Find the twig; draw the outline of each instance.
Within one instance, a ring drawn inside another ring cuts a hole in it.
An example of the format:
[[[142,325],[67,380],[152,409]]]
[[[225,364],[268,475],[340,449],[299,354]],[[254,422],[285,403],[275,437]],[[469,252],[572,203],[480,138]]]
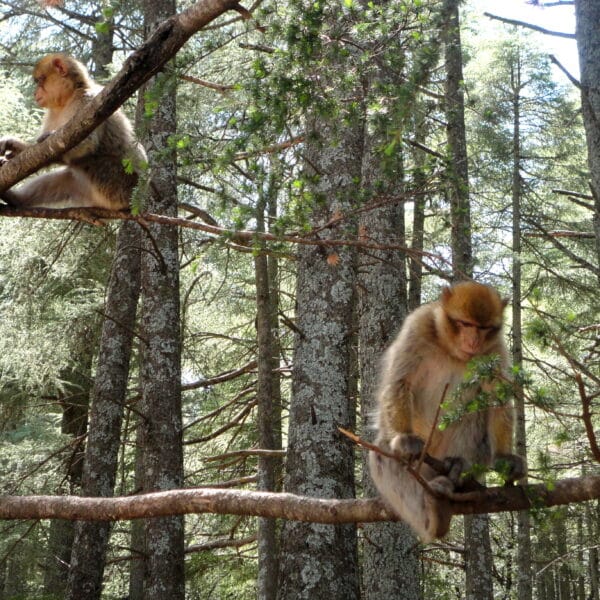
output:
[[[264,449],[254,448],[252,449],[246,449],[233,451],[214,456],[206,457],[205,462],[221,461],[226,459],[240,457],[252,457],[256,456],[265,457],[284,458],[287,451],[274,449]]]
[[[422,486],[426,490],[434,497],[448,499],[446,495],[432,489],[429,485],[428,481],[417,470],[412,467],[408,461],[392,453],[388,452],[373,444],[362,439],[352,432],[338,426],[339,431],[358,445],[376,453],[396,461],[405,466],[407,470]],[[423,460],[426,464],[439,473],[443,475],[447,474],[447,470],[443,462],[425,453]]]

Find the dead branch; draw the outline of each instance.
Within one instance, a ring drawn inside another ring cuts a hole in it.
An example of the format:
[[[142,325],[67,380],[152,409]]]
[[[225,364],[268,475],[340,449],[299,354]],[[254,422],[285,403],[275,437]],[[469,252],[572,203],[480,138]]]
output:
[[[228,10],[243,11],[236,0],[201,0],[180,13],[166,20],[156,28],[150,38],[133,53],[125,62],[122,69],[110,83],[64,126],[41,142],[30,147],[6,163],[0,170],[0,192],[4,191],[18,182],[51,162],[81,141],[114,112],[141,86],[160,71],[193,34]]]
[[[562,64],[554,55],[550,54],[549,57],[552,63],[556,65],[563,73],[575,87],[581,90],[581,84]]]
[[[187,75],[182,75],[181,79],[225,94],[235,89],[235,86],[231,85],[221,84],[211,82],[193,76]]]
[[[593,200],[593,195],[589,194],[582,193],[570,190],[565,190],[557,188],[552,190],[552,192],[557,194],[576,197],[577,198],[589,200]]]
[[[544,238],[548,236],[556,238],[568,238],[591,239],[595,239],[595,234],[591,232],[583,232],[567,230],[550,230],[544,233],[530,232],[525,232],[524,236],[528,238]]]
[[[218,429],[205,436],[200,437],[187,440],[183,442],[186,445],[203,443],[219,436],[230,429],[242,423],[257,404],[256,400],[252,400],[235,415],[231,419],[230,421]]]
[[[546,35],[550,35],[570,39],[576,39],[575,34],[563,32],[549,30],[536,25],[531,24],[526,22],[502,17],[487,12],[483,12],[484,15],[491,19],[500,21],[507,24],[528,28]]]
[[[209,387],[232,380],[242,375],[250,372],[256,369],[257,365],[257,360],[252,360],[237,369],[228,371],[210,378],[208,378],[181,385],[182,391],[187,391],[196,389]]]
[[[233,458],[258,457],[256,456],[265,457],[285,458],[286,454],[285,450],[250,448],[252,449],[245,449],[232,451],[221,454],[208,457],[203,460],[206,462],[211,462],[227,460]]]
[[[435,430],[437,426],[442,406],[449,388],[449,383],[446,383],[441,396],[434,418],[433,422],[430,429],[428,437],[425,443],[420,457],[417,464],[416,471],[420,473],[421,466],[424,461],[427,457],[431,458],[428,453]],[[443,466],[443,463],[440,464]]]

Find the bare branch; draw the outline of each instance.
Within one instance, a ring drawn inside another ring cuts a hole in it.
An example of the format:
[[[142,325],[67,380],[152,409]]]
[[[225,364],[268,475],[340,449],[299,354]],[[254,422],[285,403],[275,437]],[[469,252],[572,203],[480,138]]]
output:
[[[503,17],[498,16],[484,11],[484,15],[491,19],[498,20],[505,23],[512,25],[528,28],[546,35],[550,35],[570,39],[576,39],[575,34],[568,33],[549,30],[529,23],[517,20],[510,19]]]
[[[115,211],[98,208],[72,208],[60,209],[38,208],[16,208],[0,205],[0,216],[11,217],[27,217],[66,220],[74,219],[89,222],[94,218],[99,220],[106,219],[117,219],[137,221],[142,225],[148,222],[156,222],[168,225],[193,229],[221,237],[243,246],[251,246],[258,240],[277,243],[286,243],[327,247],[357,247],[363,249],[388,250],[399,250],[404,252],[415,260],[425,257],[442,262],[447,262],[443,257],[424,251],[417,251],[400,244],[383,244],[354,239],[312,238],[313,232],[308,232],[306,236],[292,235],[278,235],[245,230],[233,230],[180,218],[167,216],[151,213],[144,213],[136,215],[123,211]]]
[[[236,369],[228,371],[210,378],[203,379],[198,381],[185,384],[182,385],[182,391],[187,391],[195,389],[208,387],[229,381],[256,369],[257,365],[257,361],[255,359]]]
[[[552,53],[549,57],[552,63],[556,65],[565,75],[573,85],[579,89],[581,89],[581,84],[560,62]]]

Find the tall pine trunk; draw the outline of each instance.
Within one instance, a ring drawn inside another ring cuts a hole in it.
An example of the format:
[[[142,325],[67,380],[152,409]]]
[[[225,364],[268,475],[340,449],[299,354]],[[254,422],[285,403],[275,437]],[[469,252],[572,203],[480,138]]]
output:
[[[140,431],[142,479],[144,492],[177,488],[183,485],[182,417],[181,410],[181,354],[178,231],[174,226],[152,223],[146,227],[142,236],[141,287],[142,301],[140,322],[141,352],[140,386],[141,392],[139,427]],[[147,208],[149,212],[175,216],[177,211],[176,154],[168,140],[176,131],[176,101],[175,78],[166,71],[150,82],[147,95],[159,94],[151,118],[146,121],[146,144],[152,176]],[[144,600],[183,600],[185,592],[184,563],[184,518],[176,517],[147,519],[144,524],[145,561]],[[175,3],[171,0],[144,0],[145,29],[148,34],[161,22],[175,13]]]
[[[600,22],[600,3],[596,0],[575,0],[576,32],[580,69],[580,80],[583,118],[586,134],[588,153],[588,161],[590,172],[590,184],[594,200],[594,228],[596,240],[596,249],[598,264],[600,264],[600,117],[600,30],[598,26]]]
[[[405,253],[400,250],[370,250],[360,253],[358,279],[359,301],[359,349],[361,414],[363,426],[362,436],[368,439],[373,437],[372,421],[377,405],[376,394],[381,354],[393,339],[407,313],[407,282]],[[405,246],[404,200],[402,196],[403,164],[401,153],[388,158],[380,151],[388,141],[385,131],[378,131],[376,124],[366,127],[362,168],[362,187],[370,195],[373,206],[362,211],[359,223],[360,239],[372,244]],[[364,539],[362,577],[365,600],[387,600],[391,598],[418,599],[420,595],[418,559],[416,552],[417,542],[409,527],[401,522],[364,523]],[[363,492],[365,496],[374,496],[378,493],[369,475],[367,454],[363,452]],[[372,77],[386,77],[378,70],[372,69]],[[378,81],[370,80],[367,85],[377,87]],[[397,197],[397,202],[382,200]]]
[[[353,371],[351,343],[354,338],[352,329],[356,270],[354,250],[347,248],[328,249],[324,246],[304,246],[298,250],[297,281],[296,339],[294,348],[292,394],[290,409],[285,486],[287,492],[325,498],[350,498],[354,496],[354,449],[338,431],[338,426],[349,427],[354,422]],[[330,600],[355,600],[359,598],[358,563],[356,528],[355,524],[327,525],[286,521],[282,528],[278,600],[296,600],[322,598]],[[360,178],[361,127],[344,127],[340,132],[335,124],[322,119],[312,121],[306,137],[308,141],[305,151],[307,170],[319,166],[318,183],[312,188],[317,200],[311,220],[313,227],[319,227],[349,212],[356,181]],[[333,231],[325,228],[317,235],[318,240],[353,234],[354,229],[346,219]]]
[[[459,0],[444,0],[443,38],[444,42],[446,79],[445,86],[445,107],[446,111],[448,152],[446,167],[447,191],[450,200],[451,222],[451,243],[453,262],[453,279],[458,280],[473,276],[473,265],[469,192],[468,165],[464,111],[464,101],[461,40],[460,35]],[[464,517],[465,527],[466,593],[467,600],[491,600],[493,596],[492,575],[492,556],[489,532],[489,515],[470,515]]]
[[[137,224],[125,221],[120,227],[112,270],[108,288],[96,373],[93,390],[82,485],[82,494],[86,496],[113,496],[116,477],[118,452],[120,446],[121,426],[126,398],[132,342],[140,284],[140,259]],[[110,526],[108,522],[77,522],[68,581],[67,600],[93,600],[100,599]]]
[[[277,279],[276,257],[268,256],[264,249],[254,259],[256,291],[256,320],[258,351],[258,383],[257,390],[259,447],[263,449],[281,449],[281,401],[279,376],[277,371],[279,351],[274,332],[277,321]],[[258,600],[275,600],[277,593],[277,582],[279,558],[277,532],[277,523],[274,519],[258,518],[258,563],[257,596]],[[268,491],[276,491],[280,472],[280,462],[278,458],[260,456],[258,462],[258,489]],[[265,232],[265,212],[275,204],[275,199],[262,195],[259,200],[256,211],[257,231]],[[274,183],[272,179],[269,193],[273,193]]]
[[[515,367],[523,369],[521,291],[521,214],[522,184],[520,171],[521,151],[521,140],[520,131],[521,109],[520,95],[522,90],[520,57],[517,57],[512,69],[511,84],[513,112],[513,150],[512,207],[512,251],[513,257],[512,274],[512,359]],[[520,511],[517,516],[517,584],[518,600],[532,600],[531,543],[530,534],[530,516],[528,511]],[[514,386],[516,425],[516,453],[522,457],[526,463],[527,454],[525,420],[524,392],[522,386],[515,382]],[[527,483],[525,478],[522,483]]]

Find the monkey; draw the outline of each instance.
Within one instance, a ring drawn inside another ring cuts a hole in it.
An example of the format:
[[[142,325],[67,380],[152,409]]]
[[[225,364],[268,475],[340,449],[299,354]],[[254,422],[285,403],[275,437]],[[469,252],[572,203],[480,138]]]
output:
[[[37,176],[17,189],[3,191],[0,196],[8,205],[15,207],[36,207],[55,208],[78,207],[98,207],[116,210],[128,210],[132,192],[138,181],[138,174],[145,164],[146,156],[144,149],[136,140],[131,123],[122,111],[118,110],[114,113],[79,144],[66,152],[58,159],[65,167]],[[36,142],[42,141],[67,122],[91,100],[102,88],[92,80],[85,66],[70,56],[57,53],[44,56],[34,67],[33,78],[36,85],[34,97],[38,105],[45,110],[42,131]],[[1,165],[27,148],[30,145],[14,137],[1,137],[0,142]]]
[[[435,421],[445,390],[447,399],[458,394],[457,402],[463,407],[483,391],[494,395],[497,383],[504,378],[508,365],[508,354],[501,334],[503,311],[507,303],[494,288],[483,284],[467,281],[443,288],[439,299],[416,309],[406,318],[396,338],[384,353],[377,399],[376,446],[404,460],[400,462],[373,451],[369,455],[369,468],[376,487],[393,512],[408,524],[424,543],[445,536],[449,530],[452,513],[448,501],[443,496],[455,490],[462,474],[474,466],[502,465],[507,481],[515,481],[524,475],[524,460],[512,453],[513,417],[511,404],[496,399],[479,410],[465,413],[442,430]],[[502,375],[493,380],[482,380],[470,385],[461,384],[473,358],[493,356],[499,357]],[[422,452],[428,440],[427,454],[443,462],[448,473],[442,476],[422,461],[414,462]],[[407,464],[421,465],[419,473],[434,493],[428,490],[408,471]],[[447,408],[441,407],[442,418]]]

